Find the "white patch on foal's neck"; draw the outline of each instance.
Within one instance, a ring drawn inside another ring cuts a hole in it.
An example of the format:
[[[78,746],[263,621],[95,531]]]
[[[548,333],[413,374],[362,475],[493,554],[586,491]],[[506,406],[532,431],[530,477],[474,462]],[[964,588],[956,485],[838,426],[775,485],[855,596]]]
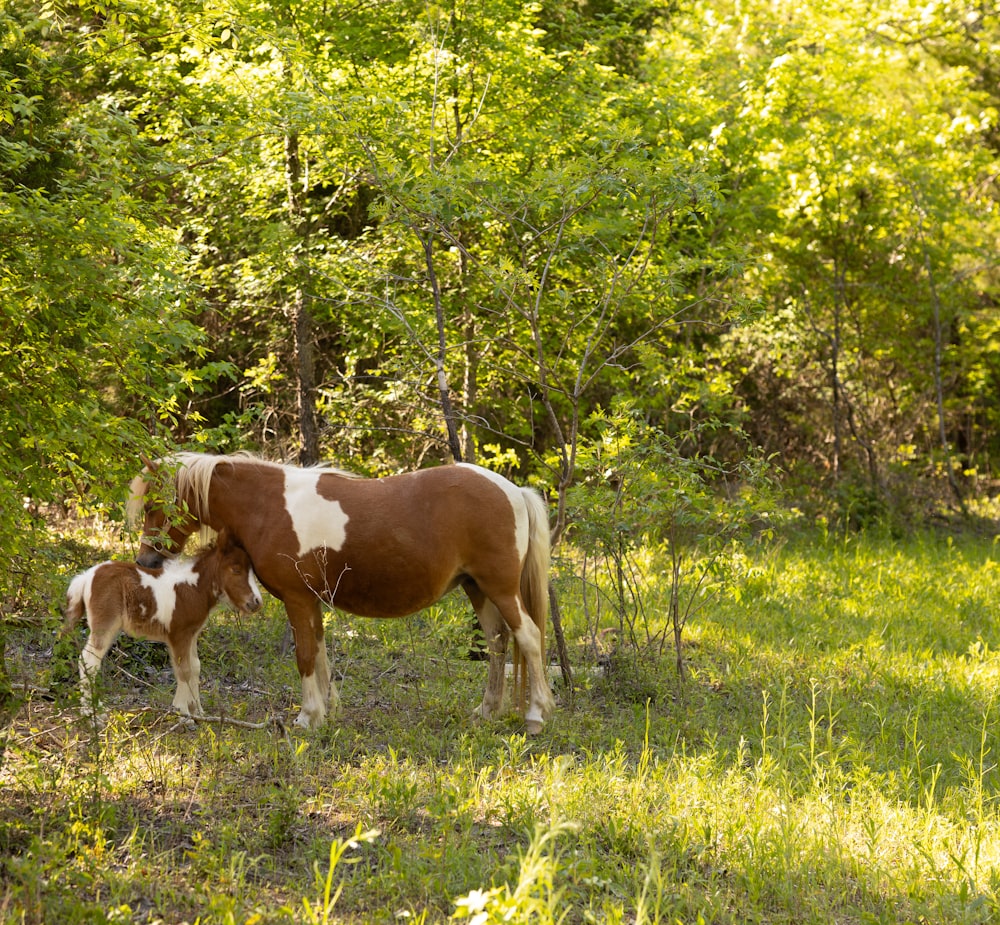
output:
[[[155,612],[152,616],[169,630],[176,605],[176,590],[179,585],[186,584],[197,585],[198,577],[194,570],[195,559],[185,559],[168,560],[165,564],[161,575],[155,576],[139,570],[141,586],[151,589],[155,602]]]
[[[291,518],[294,531],[299,544],[298,555],[302,556],[315,549],[328,548],[338,552],[342,549],[346,540],[346,526],[349,520],[339,501],[327,499],[320,495],[318,489],[319,479],[327,472],[323,470],[287,468],[285,472],[285,506]]]

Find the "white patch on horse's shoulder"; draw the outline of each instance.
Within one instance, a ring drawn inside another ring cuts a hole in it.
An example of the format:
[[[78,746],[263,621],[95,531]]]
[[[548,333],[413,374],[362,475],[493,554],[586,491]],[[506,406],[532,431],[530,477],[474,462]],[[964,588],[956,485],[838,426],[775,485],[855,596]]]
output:
[[[486,478],[502,490],[510,503],[515,523],[516,542],[519,553],[522,558],[526,555],[529,543],[529,534],[530,528],[527,509],[521,488],[499,474],[483,467],[468,463],[455,464],[464,469],[470,470]]]
[[[190,559],[167,560],[161,575],[155,576],[140,570],[140,584],[152,591],[155,602],[155,612],[152,616],[169,630],[176,605],[176,590],[178,585],[185,584],[196,585],[198,579],[194,569],[194,560]]]
[[[340,551],[346,540],[346,526],[349,520],[339,501],[324,498],[318,491],[319,480],[329,472],[319,469],[300,470],[290,467],[285,469],[285,507],[291,518],[294,531],[299,544],[298,556],[303,556],[312,550],[324,548]]]

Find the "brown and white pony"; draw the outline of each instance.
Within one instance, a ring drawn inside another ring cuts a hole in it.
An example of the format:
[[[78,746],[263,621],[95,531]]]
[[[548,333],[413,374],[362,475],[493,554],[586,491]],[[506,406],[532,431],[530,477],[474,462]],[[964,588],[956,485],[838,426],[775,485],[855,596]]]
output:
[[[146,568],[130,562],[103,562],[76,576],[68,587],[64,631],[70,630],[86,611],[90,635],[79,659],[83,711],[90,714],[94,707],[92,683],[106,654],[122,630],[134,637],[147,638],[167,643],[178,688],[172,705],[183,715],[202,714],[199,689],[200,667],[196,641],[213,607],[223,602],[242,612],[253,612],[261,608],[262,600],[248,554],[223,529],[214,545],[192,559],[174,559],[161,568]]]
[[[303,694],[298,724],[313,728],[325,719],[327,700],[336,705],[324,640],[323,603],[365,617],[399,618],[431,605],[456,585],[462,587],[475,609],[490,652],[488,682],[479,711],[485,719],[499,712],[503,695],[506,651],[509,633],[515,637],[519,665],[527,674],[528,699],[525,717],[528,732],[537,733],[555,705],[544,671],[544,638],[548,604],[549,529],[545,504],[538,494],[485,469],[463,463],[375,479],[358,478],[330,468],[302,468],[268,462],[245,453],[226,456],[181,453],[147,466],[131,485],[129,513],[144,522],[138,563],[152,566],[181,551],[188,536],[198,527],[228,529],[249,554],[262,585],[283,602],[293,630]]]

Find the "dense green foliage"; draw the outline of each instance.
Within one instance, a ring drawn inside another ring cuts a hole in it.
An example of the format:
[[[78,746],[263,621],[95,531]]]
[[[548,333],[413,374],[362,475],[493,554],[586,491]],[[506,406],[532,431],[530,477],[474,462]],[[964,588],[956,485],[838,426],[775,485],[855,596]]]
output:
[[[326,456],[380,472],[448,456],[497,460],[552,486],[572,480],[577,441],[593,438],[588,416],[627,392],[649,423],[679,435],[706,419],[744,425],[751,439],[807,484],[867,493],[886,505],[945,474],[964,498],[990,477],[997,446],[996,196],[998,19],[982,5],[908,3],[703,4],[486,2],[319,4],[9,3],[4,7],[0,113],[4,325],[2,329],[4,536],[16,534],[17,499],[99,498],[139,448],[192,440],[224,448],[257,446],[274,455]]]
[[[410,621],[380,622],[335,615],[329,622],[343,703],[340,715],[316,733],[285,732],[299,692],[293,657],[279,654],[283,623],[279,610],[245,621],[221,613],[206,629],[202,648],[205,709],[260,728],[214,723],[187,730],[167,710],[173,690],[163,647],[132,644],[114,649],[102,672],[109,725],[96,732],[81,715],[59,673],[75,666],[47,658],[34,629],[18,629],[13,673],[37,686],[9,732],[0,806],[0,920],[15,922],[445,922],[454,914],[482,922],[653,923],[993,922],[1000,911],[1000,786],[997,700],[1000,572],[996,543],[967,537],[847,538],[812,532],[750,547],[746,575],[690,626],[689,680],[679,685],[671,664],[646,659],[636,669],[592,636],[598,618],[570,562],[556,563],[578,678],[574,698],[559,686],[560,709],[542,736],[525,741],[516,715],[483,725],[471,716],[485,680],[484,665],[467,661],[467,608],[436,607]],[[103,552],[63,541],[55,560],[71,571]],[[649,597],[652,631],[663,630],[666,588]],[[669,564],[653,554],[648,574],[669,573]]]

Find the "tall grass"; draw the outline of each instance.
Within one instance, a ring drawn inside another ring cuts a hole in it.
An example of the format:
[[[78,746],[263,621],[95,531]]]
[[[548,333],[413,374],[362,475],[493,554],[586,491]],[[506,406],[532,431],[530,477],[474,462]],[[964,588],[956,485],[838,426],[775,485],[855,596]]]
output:
[[[484,725],[471,717],[485,681],[483,665],[467,661],[467,612],[457,599],[406,622],[380,623],[330,615],[331,646],[344,700],[341,714],[316,733],[300,734],[281,725],[180,727],[166,711],[172,695],[167,665],[151,647],[123,645],[107,660],[104,697],[111,719],[101,730],[82,720],[49,649],[49,626],[15,626],[10,662],[29,689],[0,770],[0,920],[7,922],[435,922],[644,923],[747,922],[990,922],[1000,915],[1000,707],[996,695],[1000,666],[1000,563],[994,543],[977,537],[849,538],[806,533],[751,549],[743,579],[686,628],[688,680],[680,685],[671,659],[639,657],[588,667],[593,618],[575,604],[572,576],[559,576],[567,634],[577,645],[578,689],[541,736],[527,740],[515,715]],[[293,717],[299,688],[292,656],[279,654],[285,625],[276,605],[261,619],[214,618],[201,645],[207,710],[252,721]]]

